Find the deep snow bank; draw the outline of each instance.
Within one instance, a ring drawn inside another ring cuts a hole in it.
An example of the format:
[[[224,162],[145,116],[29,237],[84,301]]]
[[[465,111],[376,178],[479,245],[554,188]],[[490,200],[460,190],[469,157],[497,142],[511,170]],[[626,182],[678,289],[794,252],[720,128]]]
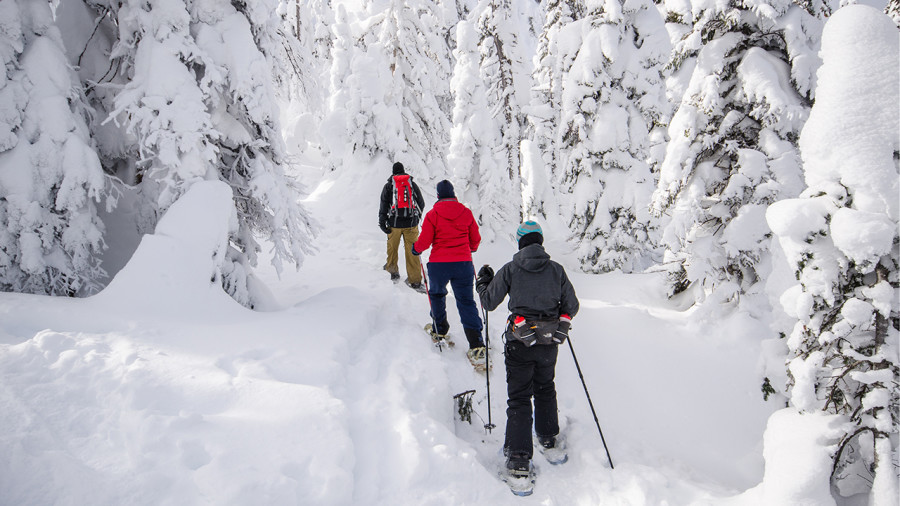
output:
[[[202,181],[195,184],[169,208],[157,225],[154,234],[144,236],[134,254],[127,264],[101,293],[94,297],[94,302],[119,310],[137,311],[154,315],[197,314],[199,301],[220,308],[238,305],[221,289],[222,268],[226,258],[229,235],[238,225],[231,188],[222,181]]]

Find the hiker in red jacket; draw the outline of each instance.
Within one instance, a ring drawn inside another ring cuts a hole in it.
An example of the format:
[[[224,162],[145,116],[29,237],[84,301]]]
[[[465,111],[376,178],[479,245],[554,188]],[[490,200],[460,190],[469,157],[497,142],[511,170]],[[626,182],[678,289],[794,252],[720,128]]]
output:
[[[450,327],[447,317],[446,307],[447,283],[451,285],[462,325],[469,345],[468,358],[477,367],[485,361],[485,349],[482,337],[482,323],[474,298],[474,285],[475,273],[472,256],[479,246],[481,239],[477,223],[471,211],[457,200],[452,183],[443,179],[436,186],[438,201],[425,216],[418,240],[413,245],[412,254],[419,255],[431,246],[432,250],[427,266],[432,317],[435,325],[433,332],[441,338],[446,335]]]

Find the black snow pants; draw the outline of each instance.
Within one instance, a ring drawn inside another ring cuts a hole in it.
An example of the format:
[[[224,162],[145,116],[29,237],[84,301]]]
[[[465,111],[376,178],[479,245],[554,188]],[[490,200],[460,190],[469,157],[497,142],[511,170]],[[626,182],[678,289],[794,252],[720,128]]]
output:
[[[505,360],[508,396],[507,421],[504,448],[508,455],[526,455],[529,459],[533,456],[532,427],[532,397],[534,405],[534,423],[535,433],[539,436],[555,436],[559,434],[557,399],[554,381],[556,364],[558,355],[558,345],[536,345],[529,347],[514,339],[509,339],[505,348]]]

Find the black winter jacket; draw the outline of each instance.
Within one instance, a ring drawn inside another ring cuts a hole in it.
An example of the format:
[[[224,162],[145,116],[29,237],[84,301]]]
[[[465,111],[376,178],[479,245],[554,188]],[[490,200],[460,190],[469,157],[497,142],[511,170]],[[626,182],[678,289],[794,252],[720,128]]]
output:
[[[401,217],[389,218],[388,214],[393,203],[394,196],[393,181],[393,174],[384,186],[381,194],[378,221],[380,226],[385,225],[390,228],[404,228],[417,227],[419,223],[419,217]],[[411,176],[410,181],[413,191],[413,197],[418,207],[420,217],[424,212],[425,203],[420,190]],[[404,174],[395,174],[399,176]]]
[[[579,303],[573,287],[563,267],[551,259],[541,244],[532,244],[523,248],[513,256],[513,260],[500,268],[489,285],[479,294],[483,305],[487,311],[495,310],[508,293],[509,297],[508,309],[513,314],[522,316],[528,319],[549,319],[556,318],[563,314],[573,316],[579,311]]]

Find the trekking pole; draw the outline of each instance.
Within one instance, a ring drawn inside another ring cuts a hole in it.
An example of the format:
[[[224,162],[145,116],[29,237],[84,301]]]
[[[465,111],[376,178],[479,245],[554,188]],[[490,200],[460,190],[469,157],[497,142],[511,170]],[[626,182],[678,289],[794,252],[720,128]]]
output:
[[[434,320],[433,309],[432,303],[430,297],[430,291],[427,278],[423,264],[420,259],[420,267],[423,277],[423,282],[425,283],[426,291],[426,296],[428,299],[430,311],[430,315],[432,320],[432,332],[436,334],[436,321]],[[438,341],[437,346],[442,354],[443,349],[441,343]]]
[[[487,397],[488,419],[488,423],[484,426],[490,434],[496,426],[492,423],[491,406],[490,383],[490,361],[489,357],[490,349],[489,328],[488,313],[482,305],[482,310],[485,322],[485,344],[486,348],[485,353],[486,365],[486,383]]]
[[[571,336],[567,340],[580,378],[591,410],[605,450],[610,464],[610,468],[614,469],[610,454],[602,432],[596,412],[593,405],[579,364],[573,348]]]

